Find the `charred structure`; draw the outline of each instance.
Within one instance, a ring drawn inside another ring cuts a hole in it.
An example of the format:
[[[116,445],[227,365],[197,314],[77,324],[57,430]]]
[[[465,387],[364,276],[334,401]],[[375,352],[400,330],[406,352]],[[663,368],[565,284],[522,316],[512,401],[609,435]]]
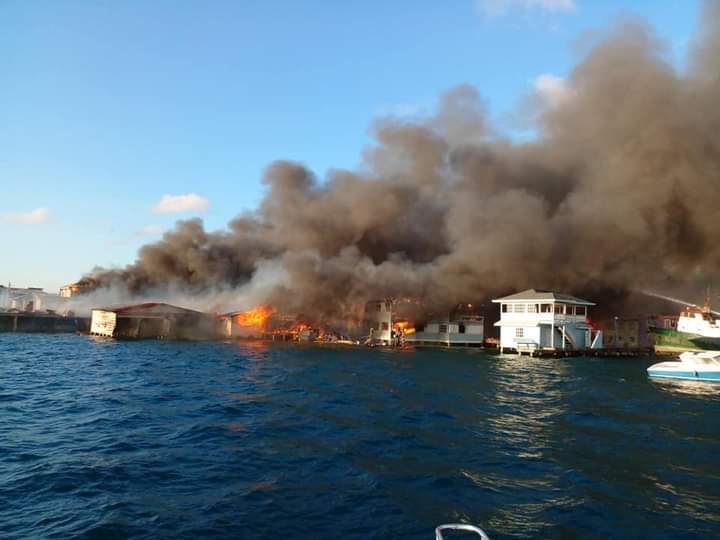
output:
[[[130,339],[162,339],[203,340],[216,339],[220,334],[217,319],[211,315],[180,307],[162,303],[149,302],[141,304],[96,308],[92,310],[90,333],[97,336]]]

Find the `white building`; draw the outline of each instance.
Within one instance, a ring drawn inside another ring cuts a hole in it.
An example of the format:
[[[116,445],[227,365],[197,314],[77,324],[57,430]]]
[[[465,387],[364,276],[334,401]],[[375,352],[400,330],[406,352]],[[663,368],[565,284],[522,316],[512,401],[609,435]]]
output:
[[[79,293],[81,289],[77,283],[73,283],[64,286],[59,289],[59,296],[65,298],[69,298]]]
[[[367,331],[367,339],[370,344],[392,345],[394,340],[393,329],[393,300],[374,301],[368,302],[365,307],[365,322],[364,326]]]
[[[42,288],[35,287],[25,288],[7,287],[0,285],[0,311],[7,310],[39,313],[47,310],[58,311],[62,311],[66,307],[65,300],[58,295],[45,292]]]
[[[519,352],[531,352],[588,349],[602,346],[602,336],[593,336],[588,317],[588,307],[596,304],[573,296],[547,291],[530,289],[506,297],[492,300],[500,304],[501,318],[494,326],[500,327],[500,350],[510,349]]]
[[[416,326],[415,333],[405,336],[405,342],[419,344],[434,344],[450,346],[482,346],[484,341],[484,318],[479,316],[464,316],[451,320],[434,320],[423,326]]]

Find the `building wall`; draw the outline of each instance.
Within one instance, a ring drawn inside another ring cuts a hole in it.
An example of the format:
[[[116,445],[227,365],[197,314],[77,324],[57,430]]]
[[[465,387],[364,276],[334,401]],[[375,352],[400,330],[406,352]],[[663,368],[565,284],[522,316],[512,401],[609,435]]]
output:
[[[616,337],[616,326],[614,320],[602,321],[599,326],[603,331],[603,343],[604,347],[611,348],[617,347],[622,348],[652,347],[654,341],[648,330],[649,320],[641,318],[639,319],[618,319],[617,324],[617,340]]]
[[[382,342],[389,344],[392,340],[392,302],[388,301],[375,301],[367,303],[365,314],[366,325],[368,328],[368,335],[372,334],[373,341]]]
[[[471,321],[433,321],[424,326],[422,329],[409,336],[405,341],[419,343],[437,343],[451,345],[466,345],[471,344],[482,345],[484,340],[484,320],[473,320]],[[461,324],[464,331],[461,333]]]
[[[518,345],[518,340],[533,340],[541,346],[550,346],[541,344],[541,332],[539,326],[502,326],[500,334],[500,347],[505,348],[516,349]]]
[[[228,316],[222,316],[218,318],[217,324],[219,335],[223,338],[228,338],[232,337],[232,317]]]
[[[114,333],[117,322],[117,317],[116,313],[110,311],[92,310],[90,334],[112,337]]]
[[[90,333],[97,335],[120,338],[133,338],[137,339],[154,338],[189,340],[197,340],[214,339],[222,336],[218,322],[212,315],[182,309],[174,306],[159,305],[157,306],[134,306],[117,311],[97,309],[92,310]]]
[[[504,348],[517,349],[518,342],[526,344],[530,339],[534,342],[541,348],[549,348],[562,349],[563,338],[560,329],[560,325],[554,327],[554,329],[549,325],[539,325],[537,326],[502,326],[500,334],[500,346]],[[565,327],[566,337],[565,349],[581,348],[590,348],[589,330],[566,323]]]

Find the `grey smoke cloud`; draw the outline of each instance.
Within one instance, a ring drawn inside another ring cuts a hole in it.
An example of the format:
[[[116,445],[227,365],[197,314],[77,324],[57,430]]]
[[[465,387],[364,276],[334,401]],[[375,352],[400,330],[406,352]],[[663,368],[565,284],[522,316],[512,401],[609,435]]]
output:
[[[679,72],[664,59],[662,41],[640,20],[622,20],[585,54],[566,79],[567,97],[531,112],[538,135],[532,142],[512,142],[490,123],[478,90],[465,84],[443,94],[436,114],[423,119],[380,118],[373,125],[377,145],[365,150],[360,171],[334,170],[322,182],[302,164],[280,160],[269,165],[262,179],[268,190],[257,210],[234,218],[225,231],[207,232],[199,219],[181,221],[159,241],[142,247],[136,262],[123,269],[96,269],[87,278],[97,287],[120,287],[136,294],[165,287],[195,295],[218,289],[249,294],[253,283],[264,283],[260,300],[323,320],[350,312],[366,300],[388,296],[412,296],[439,308],[524,287],[552,287],[573,291],[602,287],[617,289],[703,285],[718,274],[720,255],[720,40],[718,3],[706,2],[688,72]],[[279,279],[262,279],[269,267]]]

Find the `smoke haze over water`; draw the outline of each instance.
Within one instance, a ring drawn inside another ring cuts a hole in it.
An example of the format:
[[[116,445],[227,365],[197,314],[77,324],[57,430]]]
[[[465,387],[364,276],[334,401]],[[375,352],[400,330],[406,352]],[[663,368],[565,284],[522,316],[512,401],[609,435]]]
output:
[[[225,231],[207,232],[199,219],[181,221],[158,242],[141,247],[137,261],[123,269],[98,269],[89,275],[95,286],[141,295],[181,294],[231,309],[263,301],[289,311],[311,314],[320,319],[338,316],[369,299],[395,295],[417,297],[438,308],[527,287],[552,288],[573,292],[602,289],[660,288],[665,290],[700,289],[717,277],[720,260],[720,3],[706,2],[700,17],[701,24],[687,69],[681,73],[666,61],[663,43],[642,20],[622,19],[586,53],[569,75],[562,100],[529,99],[536,137],[530,142],[516,142],[502,135],[486,116],[480,91],[464,84],[444,93],[434,116],[421,119],[381,118],[373,124],[377,144],[364,152],[362,171],[334,170],[321,180],[300,163],[280,160],[269,165],[262,179],[268,191],[257,210],[233,219]]]

